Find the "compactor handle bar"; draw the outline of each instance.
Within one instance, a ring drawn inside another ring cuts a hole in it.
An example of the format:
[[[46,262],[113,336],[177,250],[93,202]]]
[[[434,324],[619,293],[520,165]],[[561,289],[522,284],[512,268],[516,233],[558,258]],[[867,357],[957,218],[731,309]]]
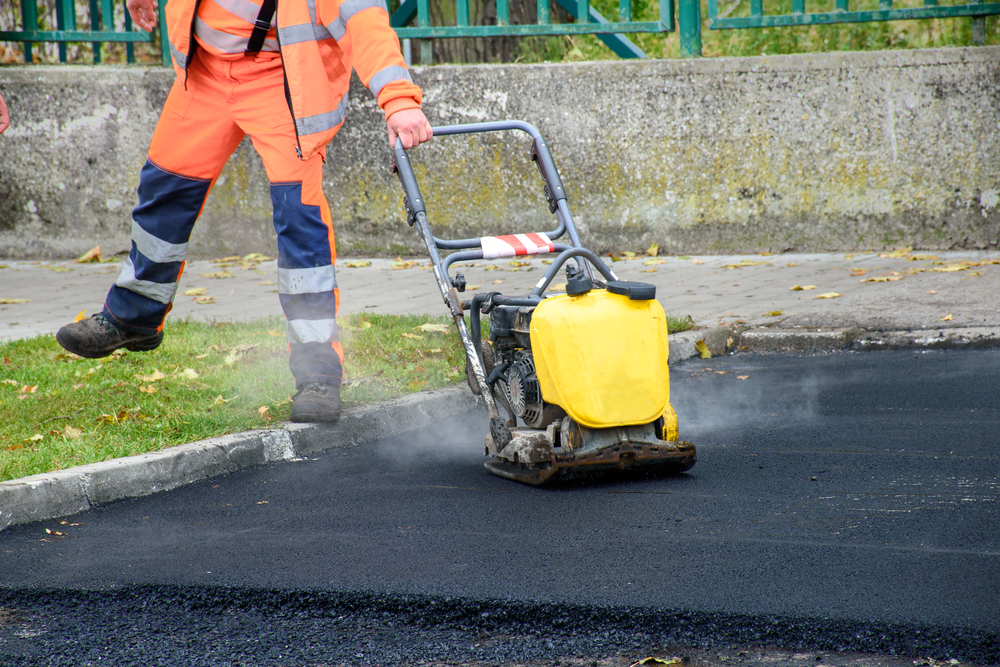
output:
[[[548,239],[556,239],[568,233],[570,245],[552,243],[552,251],[560,253],[529,297],[537,300],[565,262],[572,257],[591,276],[590,264],[609,280],[615,279],[610,269],[591,252],[584,249],[567,202],[566,192],[545,139],[535,127],[522,121],[497,121],[491,122],[432,127],[434,136],[443,136],[517,130],[527,133],[533,140],[531,159],[536,163],[544,184],[544,193],[552,213],[556,214],[559,223],[556,229],[543,234]],[[433,235],[427,221],[425,203],[408,157],[401,141],[397,140],[394,149],[393,168],[404,190],[408,224],[417,226],[427,246],[436,272],[439,266],[448,285],[452,284],[447,270],[453,262],[484,259],[483,239],[441,239]],[[462,251],[452,253],[444,260],[440,260],[439,249]]]

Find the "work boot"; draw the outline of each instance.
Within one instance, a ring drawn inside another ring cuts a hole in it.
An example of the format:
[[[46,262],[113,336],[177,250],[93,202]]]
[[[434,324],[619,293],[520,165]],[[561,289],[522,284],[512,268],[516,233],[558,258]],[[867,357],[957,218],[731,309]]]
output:
[[[339,421],[341,413],[340,389],[338,385],[314,382],[308,382],[294,395],[290,418],[292,422],[307,423],[323,422],[332,424]]]
[[[82,357],[91,358],[100,358],[108,356],[115,350],[122,347],[131,351],[149,351],[158,347],[162,341],[162,332],[147,334],[123,330],[108,320],[102,312],[93,315],[89,318],[62,327],[57,333],[56,338],[60,345],[67,350]]]

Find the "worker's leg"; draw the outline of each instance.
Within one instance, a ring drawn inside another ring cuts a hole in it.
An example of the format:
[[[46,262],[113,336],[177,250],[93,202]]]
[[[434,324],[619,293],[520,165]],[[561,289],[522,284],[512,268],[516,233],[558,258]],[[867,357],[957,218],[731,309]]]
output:
[[[184,266],[190,234],[212,186],[244,135],[232,118],[228,108],[228,99],[234,82],[228,75],[229,64],[200,52],[189,69],[186,92],[179,78],[167,99],[152,140],[147,161],[141,171],[138,191],[139,203],[133,212],[131,252],[119,277],[106,298],[104,314],[117,328],[140,333],[156,333],[162,329],[164,317],[170,309]]]
[[[240,73],[233,76],[246,78],[246,82],[238,88],[232,110],[237,123],[251,138],[264,163],[270,183],[275,228],[277,232],[279,297],[287,320],[286,329],[290,352],[290,367],[299,391],[312,382],[339,388],[342,377],[342,352],[335,319],[339,303],[334,267],[336,254],[330,210],[322,191],[322,168],[325,152],[306,160],[299,159],[296,151],[297,137],[284,94],[284,85],[280,59],[261,58],[239,61]],[[296,419],[300,401],[296,398],[292,418]],[[330,421],[325,418],[306,421]]]
[[[164,317],[170,309],[184,266],[189,236],[209,192],[227,160],[244,135],[231,118],[227,108],[228,90],[232,83],[225,75],[225,65],[218,59],[198,57],[189,69],[187,91],[179,79],[169,94],[152,139],[147,161],[141,169],[138,191],[139,204],[133,211],[130,254],[120,275],[108,294],[102,313],[60,328],[56,339],[67,350],[86,357],[102,357],[121,347],[137,351],[155,349],[161,342]]]

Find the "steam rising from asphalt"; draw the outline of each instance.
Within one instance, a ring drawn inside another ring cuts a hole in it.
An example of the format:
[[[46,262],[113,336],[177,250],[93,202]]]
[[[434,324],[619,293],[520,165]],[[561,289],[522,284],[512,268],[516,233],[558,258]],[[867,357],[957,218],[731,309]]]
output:
[[[480,463],[483,457],[485,436],[489,431],[489,423],[484,410],[472,412],[459,413],[430,427],[408,432],[396,437],[380,441],[376,450],[377,455],[388,458],[397,463],[411,463],[418,460],[449,461],[464,459]]]
[[[819,399],[822,389],[819,377],[812,373],[796,377],[764,372],[759,365],[734,364],[731,360],[713,365],[708,360],[701,362],[689,362],[672,370],[671,385],[671,403],[678,416],[681,440],[710,437],[717,442],[726,442],[727,434],[750,423],[774,418],[798,421],[814,419],[819,413]],[[727,371],[724,376],[716,371]],[[739,376],[750,376],[742,381]]]

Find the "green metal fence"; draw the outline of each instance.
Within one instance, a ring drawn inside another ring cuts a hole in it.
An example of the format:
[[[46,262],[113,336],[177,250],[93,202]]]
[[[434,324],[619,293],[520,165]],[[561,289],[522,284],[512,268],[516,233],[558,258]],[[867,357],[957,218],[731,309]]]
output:
[[[38,0],[20,0],[22,30],[0,30],[0,42],[20,42],[23,46],[25,63],[33,63],[33,44],[38,43],[58,43],[59,62],[67,62],[66,44],[71,43],[90,43],[93,47],[93,61],[100,64],[102,47],[105,43],[126,43],[126,62],[134,63],[134,44],[139,43],[159,44],[159,35],[146,32],[134,27],[123,0],[117,3],[112,0],[54,0],[56,27],[48,26],[44,29],[40,28]],[[114,17],[116,4],[124,9],[124,30],[116,30]],[[78,25],[77,8],[86,9],[86,29]],[[169,49],[161,49],[161,61],[166,66],[170,66]],[[160,18],[159,25],[163,26],[163,0],[160,4]]]
[[[495,25],[473,25],[470,21],[469,0],[455,0],[454,25],[431,25],[430,0],[404,0],[391,17],[391,23],[400,38],[421,40],[422,61],[430,62],[430,38],[568,35],[593,34],[621,58],[642,58],[646,55],[625,35],[637,33],[666,33],[674,31],[676,13],[681,57],[699,57],[702,50],[701,0],[658,0],[658,19],[635,21],[632,0],[618,0],[618,15],[611,20],[601,14],[586,0],[555,0],[570,16],[572,23],[553,23],[549,0],[536,0],[536,21],[532,23],[511,23],[509,0],[496,0]],[[708,0],[708,30],[721,30],[937,18],[973,17],[973,43],[982,43],[985,16],[1000,15],[1000,2],[987,3],[982,0],[967,0],[959,4],[942,5],[938,0],[909,0],[923,3],[918,6],[894,6],[894,0],[807,0],[781,0],[769,0],[770,11],[765,13],[764,0],[728,0],[728,6],[720,13],[719,0]],[[66,42],[93,43],[94,62],[101,62],[101,43],[126,42],[127,62],[133,62],[133,45],[138,42],[159,43],[159,36],[133,28],[128,12],[124,12],[124,30],[115,30],[113,0],[82,0],[89,7],[89,29],[77,29],[76,5],[80,0],[55,0],[56,29],[39,29],[38,0],[20,0],[22,30],[0,31],[0,42],[23,42],[25,62],[31,63],[33,43],[58,42],[60,61],[66,61]],[[162,65],[170,66],[169,48],[161,49]],[[160,26],[164,25],[163,10],[166,0],[160,0]],[[814,8],[832,1],[833,7]]]

